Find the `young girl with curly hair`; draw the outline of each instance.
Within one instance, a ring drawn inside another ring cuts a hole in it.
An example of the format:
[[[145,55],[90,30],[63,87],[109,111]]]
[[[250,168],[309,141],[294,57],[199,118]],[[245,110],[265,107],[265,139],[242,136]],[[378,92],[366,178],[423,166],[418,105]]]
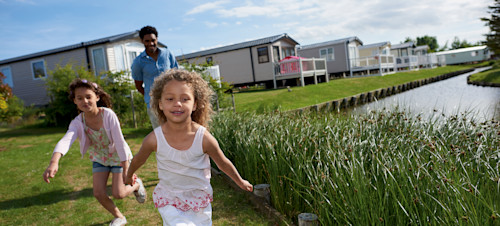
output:
[[[131,183],[133,173],[144,164],[152,152],[156,152],[159,182],[153,193],[153,200],[161,215],[165,225],[211,225],[211,203],[213,199],[213,191],[210,183],[211,173],[210,158],[217,164],[218,168],[228,175],[242,190],[253,191],[253,186],[247,181],[242,179],[232,162],[226,158],[219,146],[217,140],[206,130],[212,111],[210,100],[213,93],[207,82],[196,73],[183,70],[169,70],[156,78],[151,93],[151,106],[157,115],[161,125],[146,136],[139,151],[134,157],[128,170],[126,183]]]

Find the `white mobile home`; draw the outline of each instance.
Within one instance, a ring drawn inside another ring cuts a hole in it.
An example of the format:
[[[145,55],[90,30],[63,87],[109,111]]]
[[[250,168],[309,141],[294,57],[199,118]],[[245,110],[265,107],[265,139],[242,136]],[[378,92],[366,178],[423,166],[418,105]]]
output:
[[[429,46],[427,45],[422,45],[420,46],[416,46],[414,49],[414,55],[416,55],[417,56],[418,64],[420,68],[434,68],[438,66],[439,64],[438,58],[436,54],[434,53],[429,53]]]
[[[459,64],[479,62],[486,60],[490,60],[491,54],[487,46],[474,46],[476,47],[471,47],[458,49],[439,52],[435,53],[439,57],[444,57],[447,65]]]
[[[391,42],[385,41],[387,42],[382,42],[359,46],[359,57],[356,61],[355,66],[352,70],[358,74],[365,75],[372,75],[374,74],[379,75],[383,75],[387,74],[394,73],[395,69],[395,59],[390,50],[391,46]]]
[[[419,68],[418,61],[418,57],[414,55],[414,48],[417,46],[412,42],[405,42],[407,43],[395,44],[391,45],[391,54],[395,56],[396,58],[396,66],[395,66],[397,71],[408,70],[418,70]]]
[[[137,31],[126,33],[58,48],[31,54],[8,59],[0,61],[0,70],[6,77],[5,82],[11,86],[14,95],[23,100],[25,105],[29,105],[42,106],[48,104],[49,98],[46,91],[45,80],[49,75],[49,71],[54,70],[57,64],[63,66],[69,63],[86,67],[97,75],[105,71],[126,71],[130,69],[133,59],[143,51],[144,47],[140,39]],[[165,45],[159,43],[160,47]]]

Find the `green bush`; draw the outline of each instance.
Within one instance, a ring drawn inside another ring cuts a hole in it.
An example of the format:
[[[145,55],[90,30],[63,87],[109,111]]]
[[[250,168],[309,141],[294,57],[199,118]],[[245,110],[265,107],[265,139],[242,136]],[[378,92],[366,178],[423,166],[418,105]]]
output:
[[[72,100],[68,100],[68,88],[70,83],[76,78],[88,79],[101,85],[102,83],[99,78],[95,76],[90,72],[86,70],[83,66],[73,66],[71,63],[64,66],[57,65],[55,70],[49,72],[49,76],[46,80],[46,87],[50,100],[49,104],[45,110],[46,115],[45,122],[48,126],[59,126],[64,127],[68,126],[71,120],[78,115],[78,111]]]
[[[212,88],[216,94],[212,102],[214,111],[215,110],[227,108],[232,108],[232,103],[231,96],[225,92],[228,90],[232,89],[232,85],[226,82],[222,81],[222,77],[220,82],[210,76],[210,74],[205,70],[209,67],[213,65],[207,63],[198,65],[193,63],[189,64],[190,63],[183,63],[182,65],[185,70],[192,71],[199,73],[203,78],[203,79],[207,81]]]
[[[108,72],[107,76],[102,79],[103,81],[102,87],[112,98],[112,108],[119,117],[121,123],[134,128],[134,113],[135,115],[135,122],[138,127],[147,127],[151,126],[147,112],[147,107],[144,101],[144,97],[136,89],[133,81],[127,73],[123,71],[114,73]],[[130,99],[133,98],[133,101]]]
[[[101,76],[96,76],[81,66],[73,66],[71,63],[64,66],[57,65],[55,70],[49,72],[50,76],[46,79],[46,84],[50,99],[50,103],[45,110],[46,114],[45,122],[47,125],[67,127],[72,119],[77,116],[78,111],[72,100],[68,100],[68,88],[70,83],[76,78],[86,79],[95,82],[105,90],[112,97],[112,109],[118,116],[122,124],[129,126],[133,126],[131,93],[135,92],[133,103],[138,126],[147,126],[149,122],[144,101],[142,95],[138,95],[132,81],[126,72],[121,71],[116,73],[110,72],[106,72]]]

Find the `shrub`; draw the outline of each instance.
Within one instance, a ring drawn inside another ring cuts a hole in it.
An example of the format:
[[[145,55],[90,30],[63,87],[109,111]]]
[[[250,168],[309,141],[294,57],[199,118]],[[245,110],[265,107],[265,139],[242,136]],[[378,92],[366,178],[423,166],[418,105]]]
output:
[[[6,77],[0,71],[0,123],[11,123],[21,118],[23,111],[23,101],[14,95],[13,95],[11,87],[8,86],[8,84],[3,84],[3,79]]]
[[[197,65],[193,63],[189,64],[190,63],[183,63],[182,66],[185,70],[192,71],[199,73],[203,78],[203,79],[207,81],[212,88],[216,94],[216,96],[212,102],[214,110],[219,110],[216,108],[228,108],[232,107],[232,104],[230,95],[226,94],[225,91],[232,89],[232,85],[228,83],[223,81],[219,81],[215,79],[207,72],[207,68],[213,65],[206,63]]]
[[[95,82],[105,90],[112,97],[112,110],[116,113],[122,124],[126,124],[133,127],[132,107],[132,103],[129,97],[133,96],[134,109],[138,125],[148,125],[149,121],[147,115],[145,103],[141,95],[131,95],[132,92],[135,92],[135,88],[130,77],[126,72],[122,71],[114,73],[109,71],[99,76],[94,75],[82,66],[73,66],[71,63],[64,66],[57,65],[54,71],[49,72],[50,76],[46,79],[46,84],[50,99],[50,103],[46,109],[46,124],[58,126],[68,126],[72,119],[77,116],[78,111],[72,100],[68,100],[68,86],[75,78],[88,79]]]
[[[50,100],[45,112],[46,114],[45,123],[50,126],[59,126],[64,127],[68,126],[71,120],[78,115],[78,111],[72,100],[68,100],[68,88],[71,81],[76,78],[88,79],[95,82],[101,86],[102,82],[99,77],[94,76],[91,72],[87,71],[83,66],[73,66],[71,63],[64,66],[56,65],[56,69],[49,72],[49,76],[46,80],[46,87]]]

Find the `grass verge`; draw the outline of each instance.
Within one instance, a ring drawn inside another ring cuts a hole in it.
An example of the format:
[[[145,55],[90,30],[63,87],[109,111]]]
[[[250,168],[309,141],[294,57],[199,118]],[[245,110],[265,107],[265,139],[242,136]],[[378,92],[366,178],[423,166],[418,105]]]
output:
[[[469,77],[470,81],[477,82],[491,83],[500,85],[500,66],[496,65],[498,66],[494,66],[493,69],[483,72],[474,74]]]

